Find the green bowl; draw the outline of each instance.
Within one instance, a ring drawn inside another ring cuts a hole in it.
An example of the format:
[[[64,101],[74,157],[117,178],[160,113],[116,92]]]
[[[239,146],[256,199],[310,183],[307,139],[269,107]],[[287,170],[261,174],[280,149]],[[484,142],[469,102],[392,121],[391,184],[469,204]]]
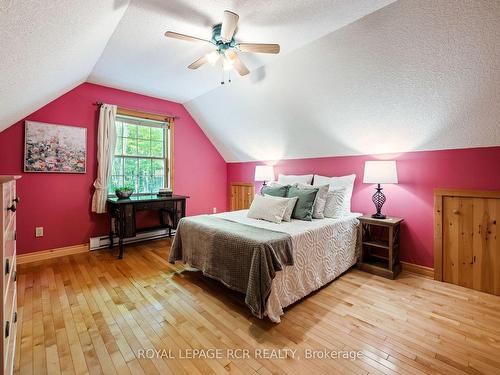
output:
[[[115,192],[116,196],[120,199],[128,199],[133,194],[133,190],[116,190]]]

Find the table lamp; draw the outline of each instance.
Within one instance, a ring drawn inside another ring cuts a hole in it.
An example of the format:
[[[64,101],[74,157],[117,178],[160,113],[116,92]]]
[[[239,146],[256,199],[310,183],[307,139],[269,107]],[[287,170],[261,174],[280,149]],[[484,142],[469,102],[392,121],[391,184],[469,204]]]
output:
[[[382,192],[381,184],[398,184],[396,161],[367,161],[365,162],[363,183],[377,184],[376,191],[373,196],[372,199],[377,211],[371,217],[378,219],[384,219],[387,217],[381,213],[382,207],[386,200],[385,196]]]
[[[263,186],[266,186],[266,181],[272,181],[275,179],[274,170],[273,166],[267,165],[259,165],[255,167],[255,175],[254,180],[258,182],[263,182]]]

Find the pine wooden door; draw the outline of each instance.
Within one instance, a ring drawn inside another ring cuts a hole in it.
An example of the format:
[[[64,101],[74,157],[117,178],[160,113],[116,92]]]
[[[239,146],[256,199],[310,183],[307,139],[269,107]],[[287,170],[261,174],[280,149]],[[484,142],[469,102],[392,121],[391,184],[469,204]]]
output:
[[[442,221],[442,280],[448,282],[492,294],[500,295],[500,241],[497,237],[498,233],[497,219],[500,215],[500,199],[469,196],[443,196],[441,209]]]
[[[500,200],[496,199],[480,199],[474,198],[474,219],[475,233],[473,241],[474,256],[473,273],[473,288],[479,290],[497,295],[500,295],[500,241],[497,220],[500,216]]]
[[[231,183],[230,188],[230,210],[233,211],[247,209],[249,208],[253,200],[255,193],[254,183]]]

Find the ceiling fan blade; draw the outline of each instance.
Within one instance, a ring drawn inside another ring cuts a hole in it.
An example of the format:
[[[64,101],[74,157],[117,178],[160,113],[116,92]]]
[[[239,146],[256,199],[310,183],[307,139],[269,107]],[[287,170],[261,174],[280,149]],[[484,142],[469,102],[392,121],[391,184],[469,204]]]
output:
[[[165,34],[166,37],[182,40],[193,42],[201,42],[213,44],[211,41],[191,36],[183,34],[170,31],[167,31]]]
[[[223,15],[223,20],[221,30],[221,37],[222,41],[227,42],[231,41],[233,37],[237,24],[239,17],[237,14],[230,11],[226,10]]]
[[[203,56],[192,63],[188,66],[189,69],[193,69],[193,70],[198,68],[207,62],[207,59],[205,54],[204,56]]]
[[[240,59],[237,53],[233,50],[227,50],[225,54],[228,59],[237,72],[242,76],[247,75],[249,72],[248,68],[246,67]]]
[[[270,44],[250,43],[238,43],[237,46],[239,50],[243,52],[266,53],[276,54],[280,52],[280,45],[278,44]]]

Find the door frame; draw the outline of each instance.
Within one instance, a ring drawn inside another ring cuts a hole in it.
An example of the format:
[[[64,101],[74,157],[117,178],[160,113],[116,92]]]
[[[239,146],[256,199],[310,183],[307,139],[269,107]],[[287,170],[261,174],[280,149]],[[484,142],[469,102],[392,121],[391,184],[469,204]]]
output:
[[[443,281],[443,234],[442,221],[443,219],[442,214],[444,197],[454,197],[479,198],[500,199],[500,191],[488,190],[478,190],[456,189],[440,189],[434,189],[434,280]]]

